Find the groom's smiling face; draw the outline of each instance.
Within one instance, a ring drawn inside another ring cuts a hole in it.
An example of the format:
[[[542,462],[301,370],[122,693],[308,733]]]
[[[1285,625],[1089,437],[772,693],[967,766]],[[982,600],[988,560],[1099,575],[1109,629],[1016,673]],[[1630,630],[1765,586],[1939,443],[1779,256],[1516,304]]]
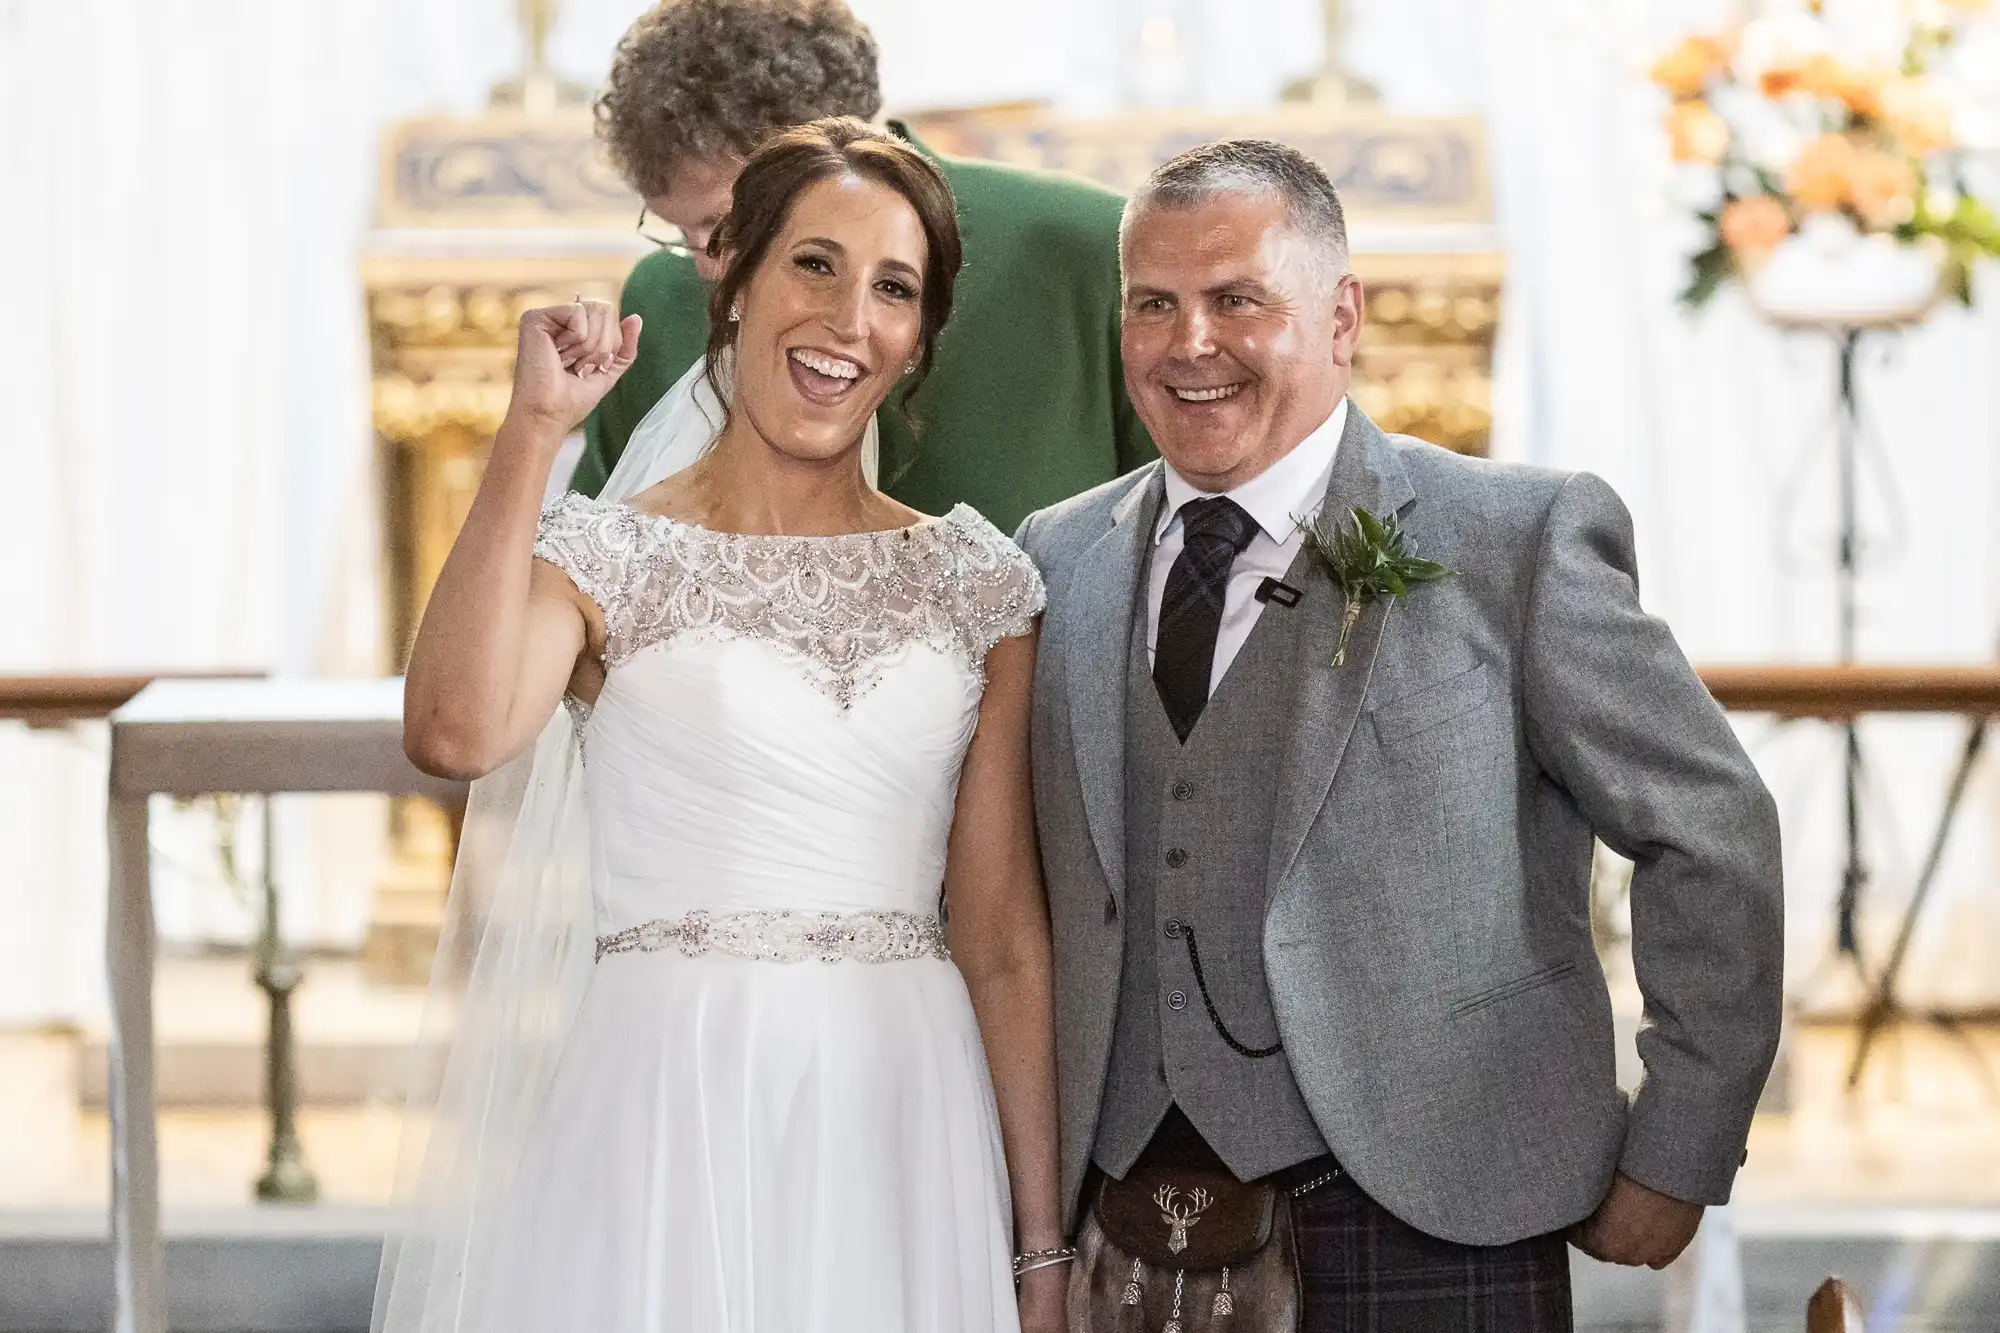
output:
[[[1357,279],[1337,273],[1292,222],[1282,198],[1274,191],[1222,192],[1189,207],[1143,206],[1129,221],[1122,244],[1124,298],[1121,346],[1128,394],[1163,456],[1186,481],[1205,491],[1222,492],[1243,485],[1286,454],[1329,417],[1347,390],[1361,319],[1361,290]]]

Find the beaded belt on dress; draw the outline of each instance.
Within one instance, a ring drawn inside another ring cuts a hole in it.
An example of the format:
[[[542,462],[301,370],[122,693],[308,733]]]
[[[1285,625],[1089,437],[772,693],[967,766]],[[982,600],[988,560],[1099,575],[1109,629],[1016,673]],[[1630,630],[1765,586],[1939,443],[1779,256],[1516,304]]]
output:
[[[698,910],[679,918],[653,920],[596,939],[596,959],[620,952],[676,950],[689,957],[716,951],[759,961],[887,962],[950,957],[939,918],[898,911],[868,911],[852,913],[752,910],[715,914]]]

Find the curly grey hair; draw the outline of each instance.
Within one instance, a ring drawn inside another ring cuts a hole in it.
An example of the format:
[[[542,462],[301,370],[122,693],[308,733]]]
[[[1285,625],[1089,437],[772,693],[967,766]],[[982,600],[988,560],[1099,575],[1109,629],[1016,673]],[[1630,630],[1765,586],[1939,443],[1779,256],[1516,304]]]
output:
[[[876,42],[841,0],[667,0],[638,19],[618,43],[607,85],[594,106],[598,133],[617,169],[641,196],[668,192],[678,169],[687,161],[745,158],[771,133],[827,116],[875,117],[881,106]]]

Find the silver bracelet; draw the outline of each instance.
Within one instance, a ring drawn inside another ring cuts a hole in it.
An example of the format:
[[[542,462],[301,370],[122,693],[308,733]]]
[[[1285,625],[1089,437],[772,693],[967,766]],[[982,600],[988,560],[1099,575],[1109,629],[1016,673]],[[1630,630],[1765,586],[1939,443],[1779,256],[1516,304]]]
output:
[[[1012,1265],[1014,1275],[1017,1279],[1029,1272],[1073,1261],[1077,1255],[1077,1250],[1070,1245],[1049,1249],[1030,1251],[1015,1256]]]
[[[1075,1255],[1058,1255],[1023,1264],[1015,1273],[1017,1279],[1032,1271],[1073,1262]]]

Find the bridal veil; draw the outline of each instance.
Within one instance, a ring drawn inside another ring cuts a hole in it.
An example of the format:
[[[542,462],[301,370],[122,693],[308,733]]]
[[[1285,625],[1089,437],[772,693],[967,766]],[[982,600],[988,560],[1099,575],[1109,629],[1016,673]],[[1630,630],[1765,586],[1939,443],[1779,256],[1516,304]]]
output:
[[[407,1097],[392,1216],[383,1250],[370,1333],[458,1333],[483,1327],[478,1304],[493,1251],[490,1230],[540,1113],[595,960],[590,843],[576,722],[566,708],[557,711],[530,750],[472,786]],[[726,415],[715,387],[698,361],[640,422],[600,496],[623,501],[697,461],[715,441]],[[863,443],[863,466],[871,485],[877,476],[878,437],[871,419]],[[727,393],[727,361],[714,377]]]

